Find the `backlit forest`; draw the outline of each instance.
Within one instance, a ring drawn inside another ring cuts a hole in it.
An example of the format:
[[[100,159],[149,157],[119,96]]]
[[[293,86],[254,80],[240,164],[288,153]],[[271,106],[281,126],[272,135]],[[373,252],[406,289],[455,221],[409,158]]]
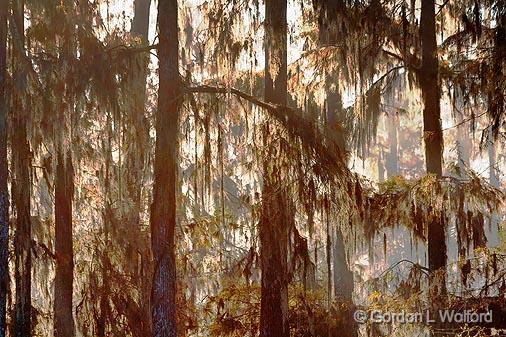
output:
[[[495,0],[0,0],[0,337],[54,336],[215,337],[506,336],[506,1]]]

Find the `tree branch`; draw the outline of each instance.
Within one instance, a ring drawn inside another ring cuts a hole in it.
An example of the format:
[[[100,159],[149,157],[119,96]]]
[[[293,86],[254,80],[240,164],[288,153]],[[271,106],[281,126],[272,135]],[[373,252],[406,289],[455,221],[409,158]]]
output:
[[[201,86],[186,87],[186,93],[193,93],[226,94],[232,94],[240,99],[244,99],[257,106],[266,110],[268,114],[280,123],[288,132],[297,137],[302,141],[303,146],[314,151],[320,161],[325,165],[333,169],[333,174],[340,174],[348,172],[345,159],[346,155],[344,148],[344,144],[340,144],[337,130],[332,130],[325,126],[319,125],[314,121],[304,116],[301,110],[282,105],[279,105],[263,101],[254,96],[234,88],[229,87],[201,85]]]

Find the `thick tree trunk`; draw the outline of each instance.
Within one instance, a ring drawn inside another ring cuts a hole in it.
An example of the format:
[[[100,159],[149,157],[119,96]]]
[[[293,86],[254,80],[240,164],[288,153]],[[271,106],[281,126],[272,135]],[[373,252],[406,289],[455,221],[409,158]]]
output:
[[[287,191],[283,190],[281,173],[277,162],[280,157],[280,153],[272,153],[270,164],[265,161],[263,173],[262,210],[259,224],[261,269],[262,273],[261,290],[260,337],[289,337],[288,314],[288,278],[287,274],[288,242],[289,223],[294,214],[290,214],[291,204]],[[286,18],[287,0],[265,0],[265,32],[266,36],[265,53],[265,99],[269,102],[286,105],[287,99],[287,23]],[[268,124],[264,128],[264,140],[268,139],[269,135]]]
[[[422,65],[419,78],[423,98],[424,108],[423,112],[426,165],[427,173],[435,174],[439,179],[442,175],[443,134],[442,133],[440,103],[440,88],[438,78],[438,66],[436,36],[435,11],[435,5],[434,0],[423,0],[421,9],[420,32],[422,44]],[[442,218],[434,217],[428,225],[428,262],[431,275],[430,284],[435,296],[443,295],[445,291],[445,273],[447,254],[446,256],[445,224]],[[442,273],[437,279],[433,277],[438,270]]]
[[[14,336],[25,337],[31,335],[31,231],[30,206],[30,195],[31,187],[30,174],[31,158],[30,149],[27,137],[27,126],[28,114],[19,94],[15,92],[13,99],[13,128],[12,139],[14,172],[13,187],[13,196],[16,215],[16,225],[14,241],[15,251],[15,261],[16,299],[14,323]],[[16,61],[14,77],[17,83],[23,83],[25,75],[19,63],[24,54],[24,1],[13,1],[13,18],[12,25],[13,39],[18,39],[19,43],[15,51]]]
[[[74,92],[68,87],[72,83],[67,83],[66,92],[64,96],[66,101],[60,101],[61,108],[57,111],[56,136],[56,145],[55,202],[55,253],[56,259],[54,289],[54,299],[53,310],[54,320],[53,333],[55,337],[71,337],[75,335],[75,326],[73,316],[73,276],[74,266],[73,243],[73,223],[72,214],[74,191],[74,171],[72,155],[72,128],[75,111]],[[62,60],[67,73],[70,66],[68,62],[76,57],[76,46],[75,37],[72,35],[63,40],[63,51]],[[65,0],[65,6],[72,11],[76,10],[75,4],[69,0]],[[66,81],[72,81],[73,77],[69,76]],[[66,108],[62,108],[65,103]]]
[[[177,141],[181,89],[178,68],[179,43],[178,38],[178,0],[160,0],[158,7],[159,47],[159,81],[158,110],[156,116],[156,142],[154,168],[153,202],[151,208],[151,232],[152,250],[154,261],[154,270],[151,299],[151,308],[153,336],[160,337],[176,337],[176,275],[175,244],[174,240],[176,221],[176,186],[178,150]]]
[[[134,17],[132,21],[131,30],[132,34],[137,37],[141,37],[141,44],[148,44],[149,18],[151,0],[134,0]]]
[[[57,160],[55,190],[55,248],[56,264],[54,294],[54,337],[67,337],[74,336],[74,328],[72,298],[73,288],[73,271],[74,267],[72,237],[72,204],[74,188],[74,183],[72,159],[70,151],[64,154],[64,149],[57,149]]]
[[[6,94],[6,78],[7,74],[6,69],[7,26],[8,6],[8,0],[0,0],[0,337],[6,337],[6,312],[9,276],[8,259],[9,216],[8,174],[7,145],[7,116],[8,106]]]
[[[261,285],[260,337],[289,337],[288,314],[288,278],[287,274],[288,236],[290,220],[294,215],[290,212],[291,206],[290,201],[287,196],[278,189],[281,185],[280,178],[274,170],[269,170],[270,176],[264,181],[261,218],[259,223],[260,245],[260,257],[262,277]]]
[[[14,241],[15,249],[15,259],[16,303],[15,309],[14,332],[15,336],[31,336],[31,232],[30,209],[30,153],[26,130],[26,121],[21,108],[17,112],[22,115],[14,117],[13,123],[15,132],[13,132],[13,152],[14,172],[15,176],[13,184],[13,194],[16,213],[16,224]],[[15,104],[16,108],[20,108],[22,104]],[[19,102],[19,96],[15,99]]]

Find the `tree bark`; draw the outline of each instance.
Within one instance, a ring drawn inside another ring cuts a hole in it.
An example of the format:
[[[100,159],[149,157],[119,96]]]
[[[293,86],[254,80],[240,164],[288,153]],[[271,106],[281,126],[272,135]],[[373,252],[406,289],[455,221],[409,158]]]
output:
[[[127,155],[126,162],[126,187],[128,194],[128,198],[131,202],[131,208],[127,210],[127,216],[128,222],[131,226],[129,230],[131,234],[130,240],[127,244],[127,260],[128,266],[135,284],[143,285],[144,283],[139,284],[139,258],[138,254],[146,250],[139,246],[141,240],[140,221],[141,213],[141,199],[143,183],[144,162],[146,157],[145,150],[149,143],[149,127],[145,115],[146,93],[146,86],[148,70],[149,54],[145,53],[139,53],[136,57],[137,64],[132,70],[130,74],[130,90],[129,94],[132,101],[132,107],[128,113],[128,118],[127,125],[124,130],[126,139],[125,146],[131,148],[126,151]],[[131,32],[132,36],[141,39],[141,46],[148,46],[149,15],[151,0],[134,0],[134,17],[132,21]],[[145,259],[145,256],[141,255],[141,259]]]
[[[69,150],[64,154],[64,150],[60,148],[57,151],[57,160],[55,190],[55,248],[56,264],[54,294],[54,337],[67,337],[74,336],[75,330],[74,326],[72,298],[73,288],[73,271],[74,267],[72,237],[72,204],[74,188],[73,166],[71,154]]]
[[[150,217],[152,250],[154,261],[154,271],[151,298],[151,308],[153,336],[160,337],[176,337],[176,275],[175,244],[174,240],[176,221],[176,186],[178,147],[177,142],[181,87],[178,69],[178,53],[179,49],[178,32],[178,0],[160,0],[158,7],[159,47],[158,51],[159,59],[159,82],[158,109],[156,115],[156,143],[155,152],[153,198]]]
[[[23,105],[19,89],[13,94],[13,128],[12,139],[14,172],[13,187],[13,196],[16,215],[16,224],[14,240],[15,254],[15,277],[16,283],[15,287],[16,299],[14,318],[14,336],[25,337],[31,335],[31,247],[30,195],[31,187],[30,175],[31,157],[30,148],[27,137],[27,123],[29,116],[27,110]],[[19,43],[15,49],[14,79],[16,83],[24,83],[26,79],[21,64],[25,55],[24,44],[24,0],[13,1],[13,19],[11,23],[12,27],[13,39],[18,39]]]
[[[435,174],[439,179],[442,175],[443,134],[442,133],[440,103],[440,87],[438,79],[438,68],[435,15],[435,4],[434,0],[423,0],[421,8],[420,33],[422,45],[422,64],[419,76],[419,80],[423,98],[424,108],[423,113],[426,168],[428,174]],[[445,273],[447,254],[446,256],[445,224],[442,217],[433,217],[428,226],[428,261],[430,273],[430,287],[435,291],[434,296],[441,296],[445,291]],[[434,273],[439,270],[443,273],[436,279]]]
[[[6,69],[7,51],[7,32],[8,0],[0,0],[0,337],[6,337],[6,319],[7,299],[9,283],[8,252],[9,226],[9,205],[8,182],[7,136],[7,116],[8,106],[6,94],[6,81],[7,73]]]
[[[139,66],[132,69],[131,76],[131,94],[133,106],[130,113],[130,122],[133,126],[132,131],[126,130],[130,134],[131,141],[128,145],[134,147],[129,153],[129,158],[127,158],[128,171],[127,180],[127,187],[130,199],[133,201],[133,219],[132,223],[137,227],[139,226],[140,203],[142,182],[142,176],[145,153],[144,149],[149,141],[148,128],[147,121],[145,117],[146,89],[146,85],[148,72],[149,54],[145,53],[139,53],[138,58]],[[141,40],[141,46],[147,46],[148,42],[149,18],[150,4],[152,0],[135,0],[134,5],[135,10],[132,22],[131,34]]]
[[[269,151],[268,155],[272,160],[264,162],[261,218],[259,224],[260,248],[260,259],[262,276],[261,291],[260,337],[289,337],[288,314],[288,271],[287,267],[288,249],[288,236],[291,214],[291,203],[287,192],[282,185],[282,174],[278,165],[278,161],[281,155],[272,146]],[[287,99],[287,23],[286,18],[287,0],[266,0],[265,5],[266,18],[265,23],[265,98],[267,102],[286,105]],[[264,142],[269,138],[269,125],[265,125],[263,129]]]
[[[57,120],[55,133],[56,139],[55,207],[55,253],[56,259],[54,289],[54,301],[53,308],[54,320],[53,333],[55,337],[71,337],[75,335],[75,325],[73,317],[73,276],[74,266],[73,243],[73,223],[72,214],[74,191],[74,170],[72,154],[72,126],[74,122],[75,110],[75,94],[72,90],[70,82],[75,80],[69,70],[71,63],[76,57],[76,51],[75,30],[73,26],[68,27],[70,35],[63,40],[62,46],[63,50],[60,58],[66,78],[65,93],[62,97],[56,115]],[[70,12],[77,11],[74,2],[67,0],[63,3]]]

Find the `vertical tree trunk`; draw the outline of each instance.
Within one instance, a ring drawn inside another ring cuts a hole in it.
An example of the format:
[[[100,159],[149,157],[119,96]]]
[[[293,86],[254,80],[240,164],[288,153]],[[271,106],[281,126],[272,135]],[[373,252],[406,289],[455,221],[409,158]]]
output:
[[[30,205],[30,193],[31,189],[30,174],[31,157],[27,134],[27,127],[28,113],[22,102],[19,91],[14,93],[13,100],[13,130],[12,137],[14,173],[13,190],[13,196],[16,213],[16,225],[14,241],[15,251],[15,261],[16,299],[14,323],[14,336],[25,337],[31,335],[31,232]],[[13,39],[18,41],[15,51],[15,63],[14,78],[16,83],[24,83],[26,79],[21,64],[24,53],[24,0],[13,1],[13,14],[12,27]]]
[[[7,143],[7,115],[8,107],[6,93],[6,81],[7,71],[6,72],[7,33],[8,0],[0,0],[0,337],[6,337],[6,311],[9,276],[8,259],[9,216],[8,176]]]
[[[345,303],[352,304],[352,294],[354,290],[353,281],[353,274],[348,265],[346,258],[346,253],[343,239],[343,235],[340,229],[336,228],[333,237],[333,265],[334,293],[337,299]],[[326,84],[327,108],[327,123],[332,127],[335,123],[344,123],[344,118],[342,115],[342,108],[341,97],[336,87],[337,80],[337,76],[331,76],[334,74],[328,74],[328,78],[332,78],[333,85]],[[337,128],[333,127],[333,129],[340,130],[339,142],[343,147],[346,143],[346,134],[342,128]]]
[[[70,150],[65,151],[60,144],[56,154],[57,158],[55,189],[55,244],[56,266],[54,292],[54,337],[69,337],[74,336],[74,328],[72,298],[73,286],[73,271],[74,267],[72,237],[72,204],[74,188],[73,168]],[[60,120],[65,117],[60,116]]]
[[[471,141],[469,137],[469,128],[468,124],[464,122],[463,114],[464,104],[461,90],[459,88],[455,88],[454,93],[454,104],[457,109],[455,113],[456,117],[457,129],[457,144],[458,166],[462,168],[470,168],[471,146]]]
[[[287,265],[289,220],[294,214],[290,214],[291,204],[287,193],[283,190],[281,173],[277,162],[281,154],[271,152],[273,157],[271,163],[264,162],[263,176],[262,209],[259,225],[260,247],[260,259],[262,276],[261,291],[260,337],[289,337],[288,314],[288,292]],[[287,23],[286,18],[287,0],[266,0],[265,5],[266,18],[265,23],[265,99],[269,102],[286,105],[287,99]],[[269,136],[269,126],[265,124],[263,132],[264,139],[267,140]]]
[[[145,45],[148,43],[149,19],[151,0],[134,0],[134,16],[131,27],[131,31],[133,35],[141,38],[141,43]]]
[[[348,265],[346,257],[346,252],[342,234],[340,230],[336,229],[334,246],[333,250],[334,266],[333,274],[334,272],[334,296],[340,301],[344,303],[352,303],[352,296],[354,289],[353,274]]]
[[[53,332],[55,337],[72,337],[75,333],[75,327],[73,317],[73,279],[74,263],[72,233],[73,227],[72,212],[74,192],[74,171],[72,155],[72,128],[75,111],[75,95],[72,91],[70,82],[75,80],[69,71],[70,63],[76,56],[75,29],[71,26],[67,28],[70,34],[63,41],[63,50],[60,58],[63,63],[64,72],[67,76],[65,92],[59,105],[59,109],[56,114],[57,120],[55,133],[56,137],[55,210],[55,253],[56,259],[54,289],[54,302],[53,307],[54,321]],[[73,1],[66,0],[64,4],[71,13],[77,10]]]
[[[333,231],[327,228],[327,235],[333,234],[327,244],[327,255],[332,257],[332,273],[333,289],[334,295],[337,301],[347,304],[350,309],[353,305],[352,296],[354,289],[353,273],[347,263],[346,252],[342,232],[338,224]],[[331,67],[328,68],[332,69],[326,73],[325,85],[326,103],[326,122],[331,129],[338,133],[337,137],[338,145],[344,149],[346,145],[347,136],[346,131],[343,126],[345,125],[345,117],[342,105],[342,99],[339,90],[339,72]],[[319,41],[322,46],[329,45],[334,46],[338,44],[339,38],[339,13],[343,10],[344,3],[339,0],[317,0],[313,2],[318,16]],[[356,336],[356,327],[352,318],[351,320],[347,321],[352,323],[345,327],[336,327],[334,333],[344,334],[342,336]],[[339,314],[348,314],[342,312]],[[331,271],[329,267],[329,275]],[[329,278],[328,282],[331,283]]]
[[[127,125],[124,131],[126,140],[125,145],[131,148],[126,150],[127,155],[126,162],[126,187],[131,205],[126,216],[130,225],[130,240],[127,244],[127,266],[134,283],[140,288],[141,293],[140,300],[147,314],[149,310],[147,305],[149,297],[146,298],[144,289],[149,290],[145,282],[140,282],[143,275],[139,275],[140,271],[138,253],[143,264],[147,258],[144,253],[147,247],[141,247],[141,229],[140,225],[141,211],[141,198],[143,186],[143,178],[145,155],[145,150],[149,143],[148,123],[145,115],[146,95],[146,81],[148,72],[149,54],[141,53],[135,57],[139,65],[132,69],[130,76],[130,96],[132,100],[132,109],[128,112]],[[140,38],[142,47],[148,45],[149,16],[151,0],[134,0],[134,17],[132,21],[131,34],[135,37]]]
[[[494,131],[490,130],[488,141],[488,148],[487,148],[489,163],[489,181],[490,185],[496,188],[500,189],[500,182],[499,177],[497,173],[496,150],[496,146],[494,140],[493,132]],[[486,231],[487,241],[487,247],[496,247],[499,243],[499,231],[500,217],[497,213],[493,213],[487,220],[488,224]]]
[[[130,218],[135,233],[139,231],[141,205],[142,174],[145,155],[145,149],[149,141],[147,121],[145,115],[146,91],[146,82],[148,71],[149,54],[141,53],[138,56],[139,67],[133,67],[130,80],[130,92],[133,107],[129,113],[129,121],[131,128],[126,130],[129,140],[127,146],[133,147],[128,152],[128,157],[126,161],[127,169],[126,186],[128,190],[128,196],[133,205]],[[135,0],[134,7],[135,8],[131,31],[132,35],[141,39],[141,45],[145,47],[148,43],[149,13],[151,0]]]
[[[438,66],[436,36],[435,9],[435,5],[434,0],[423,0],[421,10],[420,31],[422,46],[422,65],[419,78],[423,98],[424,108],[423,113],[426,166],[427,173],[435,174],[439,179],[442,175],[443,136],[441,124],[440,97],[440,88],[438,78]],[[428,225],[428,255],[429,269],[431,274],[430,285],[434,292],[435,296],[444,294],[445,290],[445,273],[447,254],[446,256],[445,224],[442,218],[438,218],[434,217]],[[434,273],[439,270],[443,273],[440,278],[434,279]]]
[[[490,132],[487,151],[488,152],[489,162],[489,181],[491,185],[497,188],[501,187],[500,186],[499,178],[497,174],[496,154],[496,150],[495,141],[494,143],[492,132]]]
[[[290,220],[294,215],[290,211],[291,207],[289,199],[278,189],[281,185],[280,178],[274,170],[270,171],[270,176],[264,182],[262,197],[262,211],[259,225],[260,229],[260,257],[262,277],[261,283],[260,337],[289,337],[288,314],[288,290],[287,267],[288,245],[288,232],[290,224]]]
[[[151,300],[151,307],[153,336],[160,337],[176,337],[176,275],[175,244],[174,240],[176,221],[176,186],[178,149],[177,144],[179,110],[180,106],[180,82],[178,68],[178,53],[179,49],[178,32],[178,0],[159,0],[158,10],[159,44],[159,83],[158,106],[156,117],[156,140],[154,170],[153,200],[151,208],[151,232],[152,250],[154,261],[154,270]]]
[[[398,136],[399,120],[399,116],[393,115],[387,119],[387,129],[389,145],[389,150],[385,158],[386,166],[387,177],[389,178],[397,176],[399,174],[398,155]]]

